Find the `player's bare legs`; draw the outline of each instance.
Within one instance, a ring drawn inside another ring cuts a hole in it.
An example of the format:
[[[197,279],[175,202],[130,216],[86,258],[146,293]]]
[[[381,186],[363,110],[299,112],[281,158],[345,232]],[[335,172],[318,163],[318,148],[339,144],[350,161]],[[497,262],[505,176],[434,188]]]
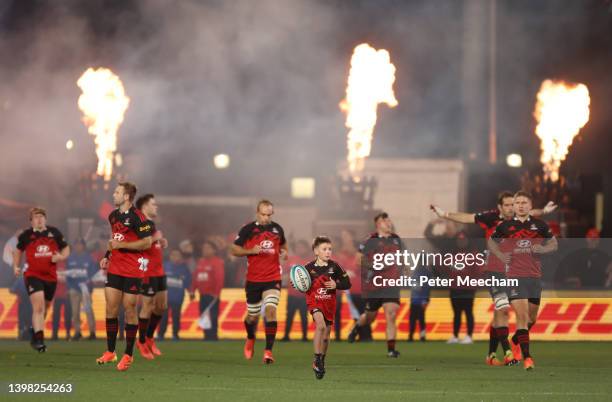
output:
[[[44,326],[46,315],[49,310],[50,302],[45,300],[44,295],[44,291],[36,291],[30,295],[30,300],[32,307],[32,331],[31,346],[40,352],[46,351],[46,348],[44,344]]]
[[[332,329],[331,325],[328,325],[326,329],[325,336],[323,340],[322,347],[323,362],[324,362],[325,355],[326,356],[330,341],[331,329]]]
[[[266,344],[263,359],[264,363],[269,364],[275,361],[272,354],[272,349],[274,344],[277,331],[277,308],[280,298],[280,291],[276,289],[268,289],[262,293],[263,304],[264,308],[264,320],[265,328]]]
[[[504,360],[503,364],[508,365],[513,365],[519,363],[514,357],[508,337],[509,333],[508,324],[509,326],[509,307],[506,308],[495,309],[493,313],[493,319],[491,325],[491,332],[489,349],[489,353],[486,360],[487,364],[495,366],[502,364],[497,358],[495,353],[499,344],[501,344],[504,352]]]
[[[516,313],[516,332],[513,338],[513,343],[518,343],[524,362],[525,369],[533,369],[533,361],[529,352],[529,329],[530,307],[527,299],[518,299],[512,300],[511,304]]]
[[[385,315],[386,325],[386,335],[388,350],[388,357],[399,357],[399,352],[395,348],[395,342],[397,329],[396,322],[397,314],[400,306],[396,303],[384,303],[382,307]]]
[[[323,315],[319,310],[313,313],[313,318],[315,325],[315,329],[313,341],[314,351],[313,369],[317,379],[322,379],[325,373],[324,361],[324,357],[328,347],[331,330],[331,325],[328,326]]]
[[[123,291],[109,287],[104,287],[105,298],[106,322],[107,344],[107,349],[101,357],[97,359],[97,364],[104,364],[116,361],[117,359],[115,352],[116,342],[118,331],[118,317],[119,309],[121,305],[123,296]]]
[[[122,302],[125,314],[125,334],[126,344],[125,353],[121,360],[117,366],[118,370],[123,371],[127,370],[130,366],[133,360],[133,352],[137,330],[138,330],[138,318],[137,307],[138,295],[134,294],[124,293],[123,295]]]
[[[528,303],[529,314],[528,329],[532,329],[531,328],[536,322],[539,309],[539,305],[531,303]]]
[[[348,343],[353,343],[356,339],[361,327],[371,324],[375,319],[377,315],[378,311],[371,311],[367,310],[361,314],[353,327],[350,332],[347,339]]]
[[[159,315],[163,315],[167,309],[168,307],[168,294],[167,290],[162,290],[164,291],[158,291],[153,298],[153,310],[152,312]]]
[[[367,311],[362,314],[361,314],[357,323],[360,326],[370,325],[375,319],[378,313],[377,311]]]
[[[117,319],[123,296],[123,292],[117,289],[107,287],[104,288],[105,293],[106,307],[106,319],[113,318]]]
[[[162,353],[157,347],[154,341],[154,334],[164,314],[168,308],[168,293],[166,289],[162,291],[158,291],[153,297],[151,309],[152,309],[151,313],[149,316],[148,326],[146,336],[146,343],[150,351],[155,355],[160,356]]]
[[[138,315],[138,323],[139,337],[138,341],[136,345],[142,357],[151,361],[154,357],[152,353],[149,349],[146,344],[146,336],[149,325],[149,321],[154,307],[154,297],[142,295],[141,296],[142,303],[140,311]]]
[[[125,311],[125,315],[126,329],[128,324],[137,326],[138,322],[137,306],[138,296],[139,295],[133,294],[123,293],[122,303]]]
[[[323,353],[323,345],[327,330],[327,326],[324,319],[323,314],[319,312],[315,312],[313,315],[313,319],[315,324],[315,330],[313,340],[314,351],[315,355],[319,355]]]
[[[48,303],[44,300],[44,291],[38,291],[30,294],[30,299],[32,306],[32,326],[35,333],[44,329],[44,323],[46,314],[46,310],[48,310]]]
[[[247,315],[244,321],[245,328],[247,332],[247,338],[244,347],[244,355],[247,360],[252,359],[254,351],[254,346],[256,331],[258,323],[261,310],[261,301],[254,304],[247,304]]]

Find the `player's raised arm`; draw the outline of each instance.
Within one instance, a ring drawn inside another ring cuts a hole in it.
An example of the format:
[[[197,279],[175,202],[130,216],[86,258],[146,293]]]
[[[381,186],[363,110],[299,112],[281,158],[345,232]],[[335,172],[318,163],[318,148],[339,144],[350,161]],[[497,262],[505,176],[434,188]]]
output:
[[[554,212],[558,207],[553,201],[549,201],[543,208],[539,209],[533,209],[530,211],[530,215],[534,217],[539,217]]]
[[[453,221],[457,223],[464,223],[466,224],[475,223],[475,213],[457,212],[447,212],[435,205],[431,205],[430,208],[439,218],[447,219]]]

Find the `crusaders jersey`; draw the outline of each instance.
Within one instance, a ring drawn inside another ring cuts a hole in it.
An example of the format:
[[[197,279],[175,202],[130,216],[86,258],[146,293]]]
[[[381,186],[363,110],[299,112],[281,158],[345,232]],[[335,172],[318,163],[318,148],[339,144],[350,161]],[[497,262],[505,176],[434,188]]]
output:
[[[159,240],[153,242],[151,247],[143,252],[144,256],[147,260],[147,268],[143,275],[146,277],[155,277],[164,275],[163,262],[163,250]],[[152,220],[147,220],[147,223],[151,225],[151,235],[154,235],[157,231],[155,224]]]
[[[57,264],[52,262],[51,257],[57,252],[59,252],[67,246],[67,244],[61,232],[56,227],[48,226],[44,231],[37,231],[32,228],[24,230],[18,237],[17,248],[25,253],[25,260],[27,264],[27,268],[24,273],[24,277],[35,277],[46,281],[57,282]]]
[[[536,244],[543,244],[546,240],[554,237],[549,227],[544,221],[531,217],[522,222],[515,217],[510,220],[504,221],[498,225],[491,237],[499,243],[500,250],[505,253],[511,253],[511,260],[507,270],[507,276],[511,278],[520,277],[541,278],[541,262],[539,254],[532,253],[531,247]]]
[[[326,320],[333,321],[336,307],[336,290],[343,290],[351,288],[350,280],[348,275],[336,262],[329,260],[325,266],[317,266],[313,260],[304,266],[309,273],[311,278],[311,287],[306,293],[306,297],[307,305],[309,310],[318,309],[322,312]],[[336,289],[329,289],[325,288],[324,283],[330,280],[335,280],[337,285]]]
[[[272,222],[267,225],[261,225],[254,221],[242,227],[233,243],[246,249],[250,249],[257,245],[261,246],[261,252],[257,255],[251,255],[247,256],[247,275],[246,280],[250,282],[260,282],[281,281],[280,249],[286,242],[283,229],[279,224]]]
[[[504,221],[498,210],[491,210],[480,212],[475,214],[475,223],[479,225],[485,232],[485,237],[486,239],[490,238],[498,225],[500,223]],[[495,255],[489,252],[487,258],[487,263],[485,267],[485,272],[497,272],[502,273],[506,271],[505,266]]]
[[[152,235],[153,227],[141,211],[132,206],[129,210],[122,212],[116,208],[109,216],[109,222],[111,226],[113,240],[125,242],[133,242]],[[148,261],[143,252],[138,250],[118,249],[111,251],[110,264],[108,270],[109,273],[126,277],[142,278],[148,266]]]
[[[376,232],[370,234],[363,243],[359,244],[359,252],[363,254],[361,265],[362,285],[362,290],[371,290],[376,289],[370,281],[374,274],[379,275],[383,278],[388,279],[396,279],[400,277],[400,267],[393,265],[385,265],[384,269],[377,271],[373,269],[374,254],[394,254],[398,251],[403,251],[405,248],[401,239],[397,234],[392,233],[387,237],[382,237]]]

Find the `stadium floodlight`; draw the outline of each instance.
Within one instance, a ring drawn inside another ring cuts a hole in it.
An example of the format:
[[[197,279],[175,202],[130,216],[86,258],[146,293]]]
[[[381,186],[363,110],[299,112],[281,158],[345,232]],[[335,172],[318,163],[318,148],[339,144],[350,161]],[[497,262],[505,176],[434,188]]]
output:
[[[229,167],[230,161],[230,157],[226,154],[217,154],[216,156],[215,154],[213,161],[215,168],[220,169],[225,169]]]
[[[68,139],[65,145],[67,150],[72,150],[74,146],[74,142],[73,141],[69,139],[69,141]]]
[[[510,167],[516,168],[520,168],[522,165],[522,156],[519,154],[512,153],[514,154],[511,154],[507,155],[506,160],[507,165]]]
[[[294,177],[291,181],[291,193],[293,198],[302,198],[307,199],[314,198],[315,192],[315,179],[310,177]]]

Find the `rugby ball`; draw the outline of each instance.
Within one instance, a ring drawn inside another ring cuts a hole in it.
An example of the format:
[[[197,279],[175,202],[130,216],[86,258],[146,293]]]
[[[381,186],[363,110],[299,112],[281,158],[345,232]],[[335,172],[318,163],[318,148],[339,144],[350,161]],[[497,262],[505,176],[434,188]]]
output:
[[[290,279],[294,287],[299,291],[303,293],[307,292],[311,286],[311,278],[307,270],[304,266],[300,265],[293,265],[290,270]]]

